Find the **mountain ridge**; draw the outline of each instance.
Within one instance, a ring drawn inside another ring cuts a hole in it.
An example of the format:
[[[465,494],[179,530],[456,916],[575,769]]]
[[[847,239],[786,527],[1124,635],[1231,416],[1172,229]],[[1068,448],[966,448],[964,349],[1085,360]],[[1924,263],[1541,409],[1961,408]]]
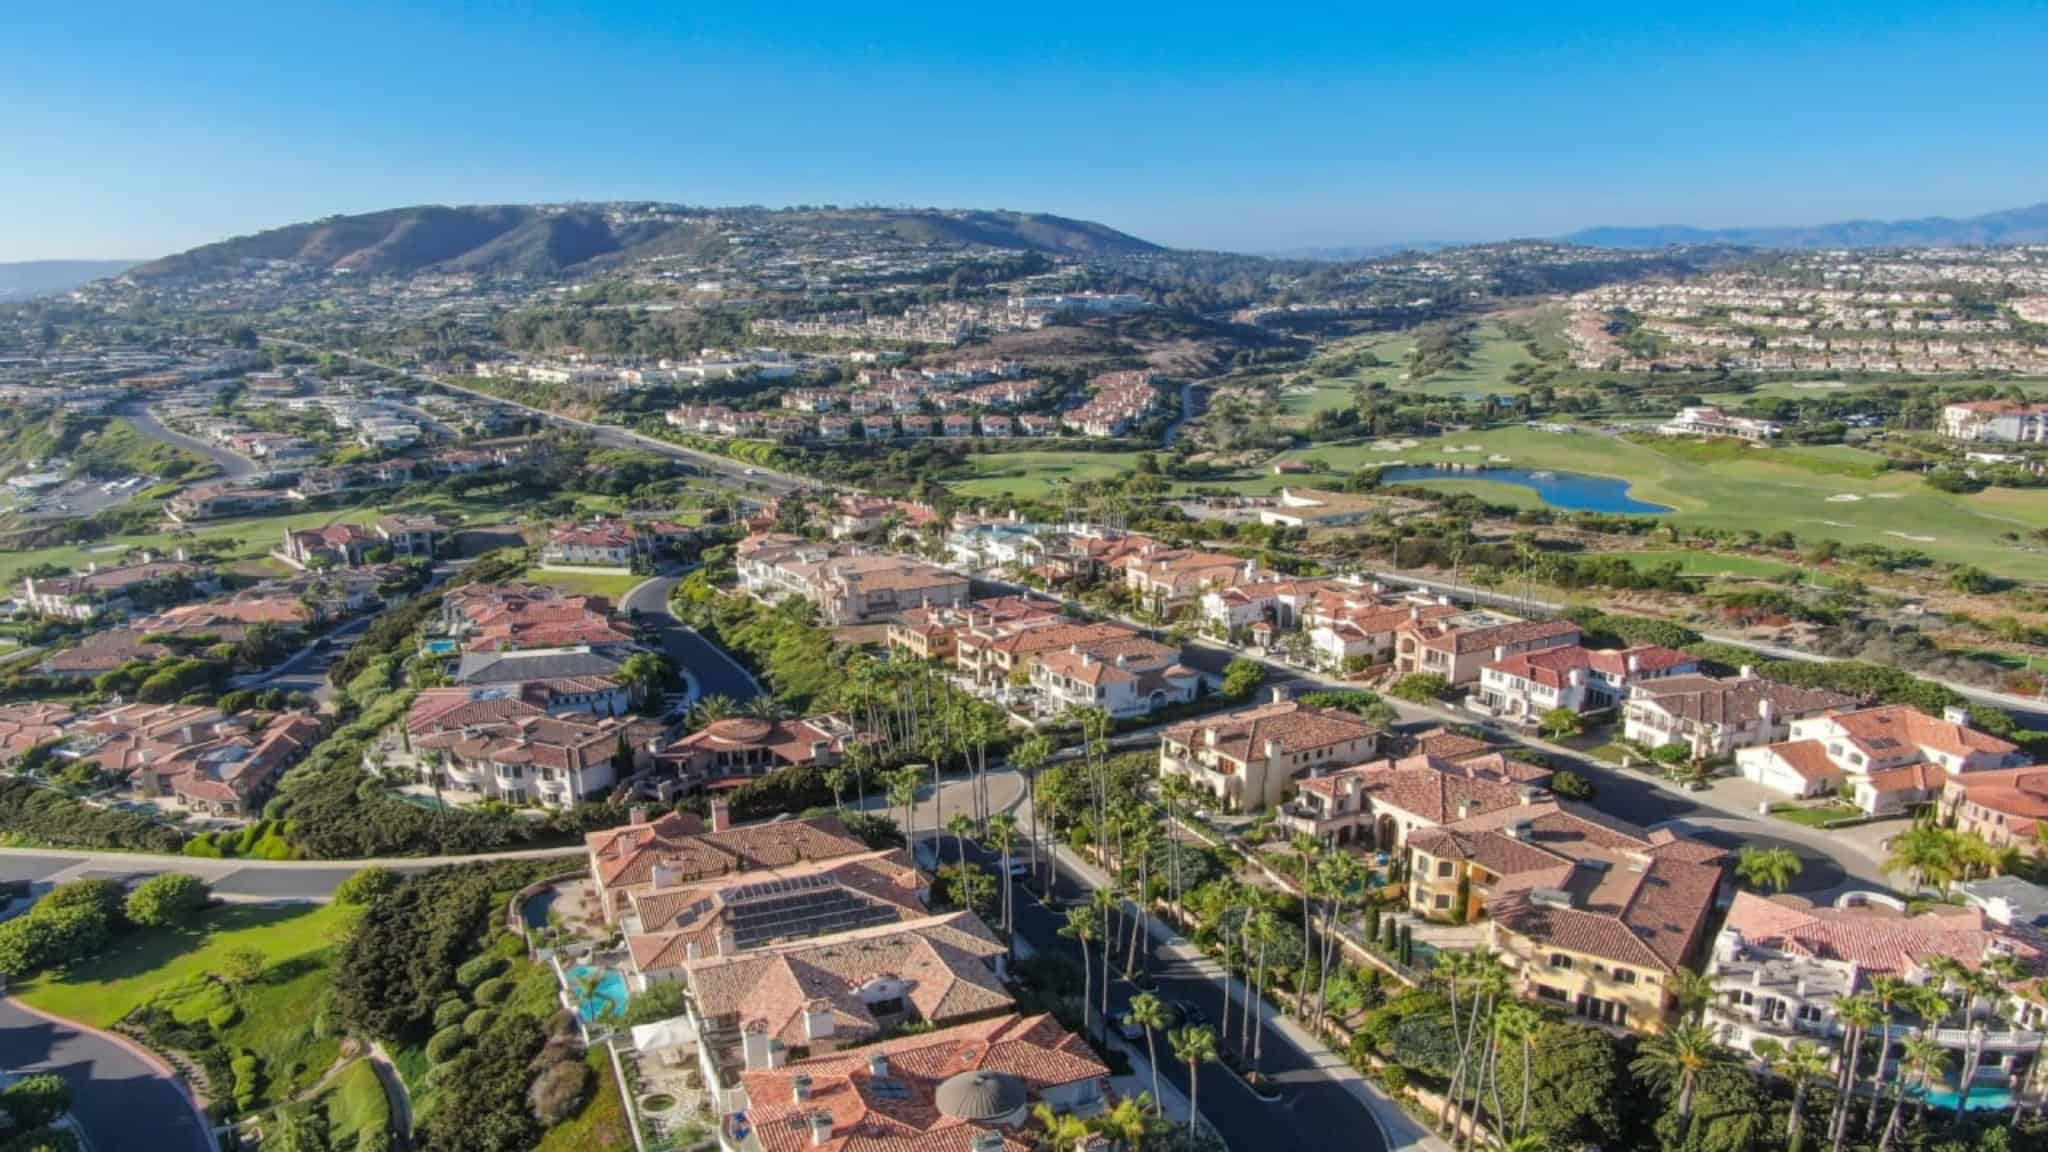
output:
[[[2034,205],[1960,218],[1941,216],[1889,221],[1850,220],[1805,226],[1707,228],[1679,225],[1631,226],[1601,226],[1578,230],[1561,238],[1566,242],[1594,247],[1630,249],[1658,248],[1679,245],[1724,245],[1777,249],[1970,246],[2048,243],[2048,200]]]
[[[282,260],[368,275],[405,275],[438,270],[524,276],[557,276],[605,259],[690,251],[715,239],[711,222],[724,216],[769,220],[834,232],[887,234],[902,242],[947,247],[984,246],[1053,255],[1128,255],[1164,251],[1161,247],[1101,224],[1048,214],[985,210],[911,209],[721,209],[620,203],[553,205],[419,205],[306,221],[214,242],[139,265],[130,274],[144,281],[201,278],[231,274],[246,261]]]

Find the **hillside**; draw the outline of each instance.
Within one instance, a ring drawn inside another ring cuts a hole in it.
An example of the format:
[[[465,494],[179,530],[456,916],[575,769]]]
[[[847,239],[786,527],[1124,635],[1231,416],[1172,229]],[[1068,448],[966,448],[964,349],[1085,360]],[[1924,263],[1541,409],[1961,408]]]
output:
[[[777,232],[867,236],[892,243],[946,249],[978,246],[1081,257],[1131,255],[1159,251],[1159,247],[1096,223],[1034,213],[921,209],[694,209],[663,205],[590,205],[417,206],[306,222],[210,244],[145,264],[132,271],[140,280],[209,279],[232,274],[247,261],[290,261],[311,267],[381,276],[401,276],[441,270],[493,275],[550,276],[569,272],[598,260],[712,251],[724,246],[721,226],[732,224]]]
[[[67,292],[93,280],[117,275],[139,262],[131,260],[47,260],[9,263],[0,263],[0,301],[26,299],[38,296]]]
[[[1801,227],[1703,229],[1685,226],[1597,227],[1575,232],[1564,239],[1572,243],[1609,248],[1657,248],[1676,245],[1732,245],[1749,247],[1798,249],[1827,248],[1920,247],[2039,244],[2048,242],[2048,201],[2032,206],[1965,218],[1932,217],[1898,221],[1848,221]]]

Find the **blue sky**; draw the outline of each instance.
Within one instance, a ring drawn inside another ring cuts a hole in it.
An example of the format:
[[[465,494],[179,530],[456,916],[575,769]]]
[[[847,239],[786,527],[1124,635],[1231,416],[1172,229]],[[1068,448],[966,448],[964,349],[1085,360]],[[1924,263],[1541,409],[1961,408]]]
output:
[[[1398,5],[1020,4],[417,3],[117,4],[20,4],[0,42],[0,259],[152,255],[296,220],[407,204],[646,198],[705,204],[885,203],[1034,209],[1092,218],[1166,244],[1257,250],[1324,244],[1550,235],[1593,224],[1765,224],[1988,211],[2048,200],[2048,6],[2033,4]]]

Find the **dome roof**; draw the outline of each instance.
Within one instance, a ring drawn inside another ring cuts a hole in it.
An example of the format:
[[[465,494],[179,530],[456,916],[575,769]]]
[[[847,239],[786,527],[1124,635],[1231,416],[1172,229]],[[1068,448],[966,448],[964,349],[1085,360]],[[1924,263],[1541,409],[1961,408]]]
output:
[[[769,722],[757,718],[737,717],[718,720],[707,726],[706,732],[714,739],[735,743],[750,743],[758,741],[768,736],[772,727]]]
[[[964,1121],[998,1121],[1023,1109],[1028,1101],[1025,1086],[1014,1077],[1000,1072],[973,1071],[958,1074],[941,1083],[935,1093],[934,1102],[944,1115]]]

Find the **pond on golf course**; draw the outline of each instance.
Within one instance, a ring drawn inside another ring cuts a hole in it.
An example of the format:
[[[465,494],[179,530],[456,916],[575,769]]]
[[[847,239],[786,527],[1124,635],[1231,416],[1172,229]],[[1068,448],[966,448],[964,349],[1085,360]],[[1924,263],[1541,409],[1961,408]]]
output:
[[[1534,491],[1548,506],[1563,510],[1619,514],[1652,515],[1670,513],[1673,508],[1632,498],[1627,480],[1562,471],[1498,468],[1464,471],[1412,465],[1402,465],[1381,469],[1378,480],[1383,486],[1447,480],[1479,480],[1514,485]]]

